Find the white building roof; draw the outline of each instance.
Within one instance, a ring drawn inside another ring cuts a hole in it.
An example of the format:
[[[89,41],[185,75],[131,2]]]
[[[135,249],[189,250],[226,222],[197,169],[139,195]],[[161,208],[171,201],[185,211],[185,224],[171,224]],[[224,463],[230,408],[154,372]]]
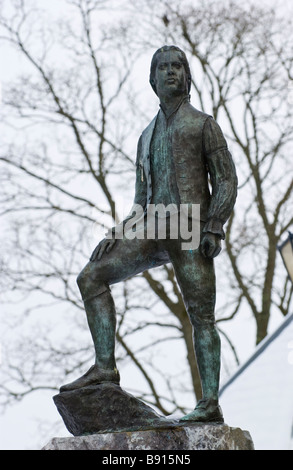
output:
[[[250,432],[256,450],[293,450],[293,314],[287,315],[277,330],[258,345],[255,352],[248,361],[239,368],[236,372],[220,389],[220,402],[226,423],[233,427],[239,427]]]

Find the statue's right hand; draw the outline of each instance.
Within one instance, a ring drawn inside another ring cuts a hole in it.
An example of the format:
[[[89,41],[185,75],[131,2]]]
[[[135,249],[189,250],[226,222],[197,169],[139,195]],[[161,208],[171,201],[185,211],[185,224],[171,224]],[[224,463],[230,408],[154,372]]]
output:
[[[116,240],[113,238],[114,239],[109,239],[105,238],[99,243],[93,252],[90,258],[91,263],[92,262],[96,260],[100,260],[106,250],[106,253],[109,253],[113,247],[114,245]]]

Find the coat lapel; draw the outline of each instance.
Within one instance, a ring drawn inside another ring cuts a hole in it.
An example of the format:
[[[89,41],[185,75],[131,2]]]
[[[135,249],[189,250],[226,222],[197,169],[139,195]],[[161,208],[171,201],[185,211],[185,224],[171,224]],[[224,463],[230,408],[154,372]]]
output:
[[[151,122],[143,132],[142,135],[142,156],[141,156],[143,165],[145,170],[145,174],[147,175],[149,174],[150,166],[150,146],[158,115],[158,113],[153,119]]]

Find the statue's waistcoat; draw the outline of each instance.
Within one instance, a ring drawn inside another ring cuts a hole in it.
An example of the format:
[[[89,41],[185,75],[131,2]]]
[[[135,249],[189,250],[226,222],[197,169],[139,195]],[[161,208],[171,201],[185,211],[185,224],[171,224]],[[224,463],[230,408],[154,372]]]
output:
[[[173,119],[172,126],[172,153],[175,169],[175,176],[181,205],[182,204],[200,204],[201,214],[201,219],[206,220],[207,211],[210,199],[210,194],[208,186],[208,182],[207,169],[203,149],[203,130],[205,121],[209,116],[197,110],[188,102],[181,105]],[[140,170],[143,170],[143,178],[144,182],[147,186],[147,197],[146,204],[152,203],[152,184],[150,162],[150,146],[152,137],[155,127],[157,115],[143,132],[141,138],[141,151],[139,157]]]

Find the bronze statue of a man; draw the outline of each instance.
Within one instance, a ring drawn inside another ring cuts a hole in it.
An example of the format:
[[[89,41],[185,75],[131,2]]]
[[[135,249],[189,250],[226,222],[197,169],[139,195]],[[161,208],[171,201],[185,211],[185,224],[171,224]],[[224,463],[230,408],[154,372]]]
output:
[[[116,366],[114,350],[115,342],[116,312],[109,286],[151,268],[172,262],[173,267],[194,332],[194,344],[202,386],[202,398],[193,411],[181,419],[187,421],[224,421],[218,401],[220,362],[220,340],[215,324],[215,279],[213,259],[221,250],[221,239],[225,238],[223,226],[231,214],[237,195],[237,178],[234,165],[221,129],[212,117],[195,109],[190,103],[191,74],[185,53],[175,46],[164,46],[154,53],[151,65],[150,82],[160,101],[160,111],[143,132],[138,142],[136,172],[135,207],[141,207],[144,221],[152,204],[181,207],[200,205],[200,244],[194,249],[182,249],[182,237],[170,236],[170,229],[165,237],[159,238],[157,231],[155,237],[139,236],[130,238],[123,230],[133,216],[134,211],[120,224],[112,229],[113,236],[103,239],[94,251],[88,263],[78,277],[77,281],[83,300],[95,348],[96,358],[95,363],[86,374],[70,384],[61,387],[61,392],[78,389],[89,385],[111,382],[118,384],[120,379]]]

